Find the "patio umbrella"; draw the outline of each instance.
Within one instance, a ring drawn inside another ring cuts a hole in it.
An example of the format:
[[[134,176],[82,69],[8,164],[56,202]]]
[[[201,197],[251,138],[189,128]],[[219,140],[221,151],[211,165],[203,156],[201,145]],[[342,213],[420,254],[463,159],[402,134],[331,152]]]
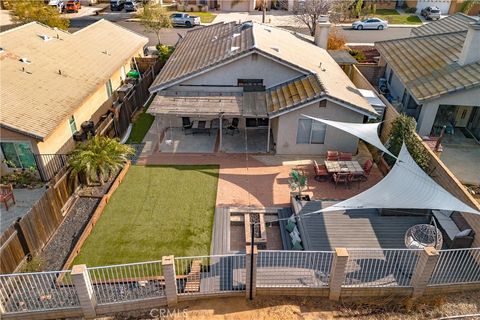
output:
[[[439,185],[422,170],[415,162],[409,153],[405,144],[403,144],[396,162],[392,169],[379,183],[367,190],[351,198],[321,210],[314,213],[355,209],[381,208],[398,209],[433,209],[466,212],[476,214],[480,214],[480,212],[462,202]]]
[[[302,114],[302,116],[313,120],[321,122],[353,135],[369,143],[384,152],[395,158],[398,158],[392,154],[383,144],[380,140],[378,134],[378,127],[381,123],[352,123],[333,121],[309,116]]]

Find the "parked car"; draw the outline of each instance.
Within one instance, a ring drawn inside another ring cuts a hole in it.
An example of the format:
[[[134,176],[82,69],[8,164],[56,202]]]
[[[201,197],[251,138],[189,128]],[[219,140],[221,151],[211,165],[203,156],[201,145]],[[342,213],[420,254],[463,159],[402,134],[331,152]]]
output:
[[[127,0],[125,3],[124,7],[126,12],[133,12],[137,11],[138,7],[139,7],[139,3],[135,1],[129,1]]]
[[[111,0],[110,3],[110,7],[111,11],[122,11],[124,8],[125,4],[125,0]]]
[[[440,9],[437,7],[427,7],[421,10],[421,15],[425,17],[427,20],[431,20],[435,19],[436,20],[440,19],[441,13]]]
[[[66,4],[65,11],[68,13],[76,13],[81,9],[81,5],[80,0],[69,0]]]
[[[388,21],[383,20],[378,18],[370,18],[360,21],[356,21],[352,24],[352,28],[356,30],[369,29],[373,29],[382,30],[388,28]]]
[[[185,13],[175,13],[170,16],[171,21],[173,25],[180,26],[192,27],[198,25],[200,25],[200,17],[196,16],[190,16],[189,14]]]
[[[65,11],[65,2],[62,0],[51,0],[48,2],[48,6],[54,7],[59,11],[57,12],[61,13]]]

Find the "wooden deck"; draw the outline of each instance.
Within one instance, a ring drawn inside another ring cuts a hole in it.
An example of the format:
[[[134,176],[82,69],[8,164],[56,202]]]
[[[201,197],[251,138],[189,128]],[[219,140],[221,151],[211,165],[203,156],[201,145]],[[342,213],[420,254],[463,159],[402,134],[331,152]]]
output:
[[[363,210],[357,210],[330,212],[308,215],[300,218],[298,225],[302,240],[305,250],[316,250],[314,251],[333,250],[337,247],[356,248],[405,248],[404,239],[405,232],[412,226],[418,224],[429,223],[430,219],[426,216],[381,216],[377,210],[373,209],[367,209]],[[302,210],[301,214],[318,210],[329,206],[335,203],[326,201],[312,201],[309,205]]]
[[[213,255],[219,255],[231,253],[230,250],[230,215],[228,207],[216,207],[214,215],[214,221],[212,234],[211,253]]]

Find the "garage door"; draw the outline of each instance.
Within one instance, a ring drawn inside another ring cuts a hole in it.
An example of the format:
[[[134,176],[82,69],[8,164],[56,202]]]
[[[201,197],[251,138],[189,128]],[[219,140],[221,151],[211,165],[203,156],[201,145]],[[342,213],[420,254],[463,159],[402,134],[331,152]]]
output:
[[[417,13],[420,13],[421,10],[426,7],[431,7],[435,6],[439,8],[441,12],[442,15],[447,14],[449,10],[451,2],[450,0],[418,0],[417,3]]]

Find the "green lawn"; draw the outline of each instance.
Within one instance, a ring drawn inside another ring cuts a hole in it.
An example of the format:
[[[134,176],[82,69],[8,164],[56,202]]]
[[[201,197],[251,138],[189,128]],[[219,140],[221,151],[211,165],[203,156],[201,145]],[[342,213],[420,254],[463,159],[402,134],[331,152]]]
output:
[[[216,197],[218,174],[218,166],[132,166],[123,181],[113,195],[92,232],[85,242],[73,264],[87,264],[87,266],[96,266],[154,260],[158,260],[165,255],[188,256],[209,254]]]
[[[154,116],[143,111],[138,117],[133,124],[132,130],[129,137],[127,141],[127,143],[131,144],[132,143],[141,143],[143,139],[153,123],[155,118]]]
[[[420,19],[417,15],[413,14],[400,14],[397,10],[393,9],[377,9],[375,14],[371,14],[368,16],[375,16],[384,20],[386,20],[391,24],[421,24],[421,20]]]

